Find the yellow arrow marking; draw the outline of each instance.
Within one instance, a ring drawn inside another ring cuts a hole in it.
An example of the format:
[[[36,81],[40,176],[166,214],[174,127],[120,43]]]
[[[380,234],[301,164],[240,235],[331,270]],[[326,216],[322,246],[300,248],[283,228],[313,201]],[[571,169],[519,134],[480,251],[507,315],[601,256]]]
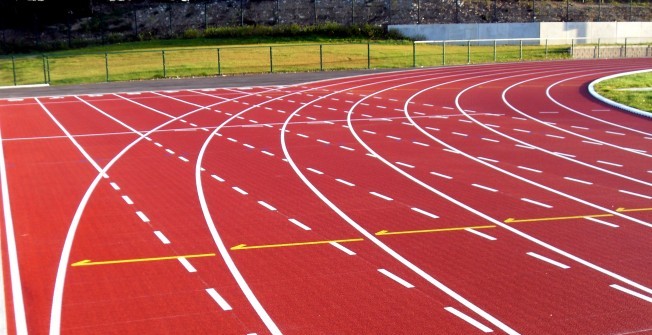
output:
[[[503,221],[506,223],[533,222],[544,221],[565,220],[574,219],[588,218],[607,217],[614,216],[613,214],[603,213],[604,214],[581,215],[571,216],[549,217],[538,218],[526,219],[521,219],[509,218]],[[621,207],[614,210],[617,212],[627,212],[648,211],[652,211],[652,208],[638,208],[628,209]]]
[[[408,234],[432,233],[440,232],[455,231],[469,229],[483,229],[494,228],[497,226],[491,225],[487,225],[485,226],[474,226],[464,227],[442,228],[438,229],[416,230],[402,231],[390,232],[386,230],[382,230],[374,234],[377,236],[393,235]]]
[[[125,259],[121,260],[99,261],[95,262],[90,260],[84,260],[71,264],[72,267],[85,266],[99,265],[120,264],[128,263],[147,262],[169,260],[184,258],[192,258],[209,257],[213,257],[217,255],[214,253],[209,253],[205,254],[200,254],[177,256],[158,257],[152,258],[145,258]]]
[[[289,247],[311,245],[326,244],[334,242],[338,243],[359,242],[365,240],[362,238],[355,238],[351,239],[329,240],[303,242],[277,244],[261,245],[249,246],[245,244],[242,244],[229,248],[234,251],[238,250],[257,249],[270,248]]]

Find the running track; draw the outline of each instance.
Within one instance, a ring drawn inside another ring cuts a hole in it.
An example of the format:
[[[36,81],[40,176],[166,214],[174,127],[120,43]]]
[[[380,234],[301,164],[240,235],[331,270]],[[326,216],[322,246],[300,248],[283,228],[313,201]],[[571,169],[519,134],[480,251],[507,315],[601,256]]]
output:
[[[587,96],[586,85],[593,80],[614,73],[651,68],[650,59],[613,60],[502,64],[425,69],[356,76],[295,85],[45,97],[0,100],[0,164],[3,203],[2,262],[7,331],[11,334],[388,334],[652,334],[652,122],[608,107]]]

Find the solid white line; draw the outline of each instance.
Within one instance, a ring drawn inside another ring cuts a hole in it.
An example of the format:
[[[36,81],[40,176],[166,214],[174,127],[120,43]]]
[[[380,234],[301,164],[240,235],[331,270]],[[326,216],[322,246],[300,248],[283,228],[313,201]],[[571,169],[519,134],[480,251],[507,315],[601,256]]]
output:
[[[536,148],[533,147],[528,145],[519,144],[515,144],[516,147],[519,147],[532,150]]]
[[[494,331],[490,328],[484,325],[478,321],[463,313],[452,307],[445,307],[444,309],[449,312],[475,327],[485,333],[490,333]]]
[[[125,195],[121,197],[123,198],[123,199],[127,204],[132,205],[135,203],[127,196]]]
[[[542,171],[540,170],[535,169],[522,166],[517,166],[517,168],[533,172],[538,173],[542,173]]]
[[[448,148],[444,148],[443,151],[446,151],[452,153],[457,154],[460,153],[456,150],[453,150]]]
[[[225,180],[222,178],[214,174],[213,174],[210,176],[220,182],[224,182]]]
[[[225,299],[222,298],[214,288],[210,288],[206,289],[206,291],[213,299],[224,311],[228,311],[232,310],[232,307],[227,303]]]
[[[276,211],[276,208],[275,208],[267,203],[263,201],[258,201],[259,204],[271,211]]]
[[[617,167],[623,167],[623,165],[619,164],[606,161],[599,160],[596,162],[601,163],[607,165],[609,165]]]
[[[476,157],[479,159],[495,163],[497,163],[500,161],[496,160],[483,157]]]
[[[335,180],[348,186],[355,186],[355,184],[349,182],[342,179],[337,178],[336,180],[335,178]]]
[[[472,186],[479,188],[484,189],[491,192],[497,192],[498,190],[485,186],[478,184],[473,183]]]
[[[311,228],[309,227],[297,220],[292,218],[291,217],[288,221],[307,231],[311,230]]]
[[[435,219],[439,218],[440,217],[434,214],[418,208],[414,207],[412,207],[411,210],[429,217]]]
[[[498,240],[494,237],[489,235],[478,231],[471,228],[465,228],[464,230],[471,233],[489,240],[493,241]]]
[[[350,256],[352,256],[356,255],[356,253],[349,249],[336,242],[329,242],[329,244],[337,248],[345,253]]]
[[[378,271],[391,279],[402,285],[407,288],[412,288],[415,286],[410,283],[392,273],[384,269],[378,269]]]
[[[178,259],[181,264],[185,267],[188,272],[192,273],[197,272],[196,268],[184,257],[179,257]]]
[[[619,226],[606,221],[595,218],[589,217],[585,217],[585,219],[598,223],[604,225],[614,228],[618,228]]]
[[[482,140],[496,143],[497,143],[501,141],[493,139],[487,138],[483,138],[485,137],[481,138]]]
[[[186,158],[182,156],[179,156],[178,158],[183,161],[185,162],[189,162],[190,161]]]
[[[232,189],[233,189],[237,192],[243,195],[248,195],[248,193],[242,189],[236,186],[233,186]]]
[[[551,259],[533,252],[527,252],[526,254],[533,257],[553,265],[559,267],[563,269],[567,269],[571,267],[564,264]]]
[[[154,231],[154,233],[159,239],[163,244],[169,244],[171,243],[169,239],[160,231]]]
[[[388,201],[392,201],[393,199],[391,198],[376,192],[370,191],[372,192],[368,192],[371,194],[375,196]]]
[[[274,156],[274,154],[270,152],[266,151],[262,150],[264,151],[260,151],[264,154],[270,156]]]
[[[634,291],[621,286],[617,284],[613,284],[609,286],[611,287],[622,292],[633,296],[646,301],[652,303],[652,297],[650,297]]]
[[[425,143],[414,141],[413,142],[414,144],[422,146],[429,147],[430,145]]]
[[[431,170],[430,174],[434,175],[447,179],[453,179],[453,177],[443,174],[435,172],[432,172]]]
[[[307,170],[317,174],[321,175],[325,174],[323,172],[309,167],[308,169],[307,167]]]
[[[628,194],[631,195],[643,198],[650,200],[652,199],[652,196],[650,196],[642,194],[629,191],[625,190],[619,190],[620,193]]]
[[[564,179],[571,181],[588,185],[592,185],[594,183],[586,181],[578,179],[577,179],[570,177],[564,177]]]
[[[339,146],[340,148],[350,151],[354,151],[355,149],[345,146]]]
[[[553,154],[569,157],[573,158],[577,156],[574,155],[560,152],[553,152]]]
[[[583,143],[595,145],[600,146],[604,145],[601,143],[594,142],[592,141],[582,140]]]
[[[410,168],[415,168],[415,166],[414,165],[406,164],[408,163],[398,162],[397,160],[396,164],[399,165]]]
[[[533,200],[526,198],[521,198],[521,200],[527,202],[540,206],[547,208],[552,208],[553,206],[543,203]]]
[[[146,223],[151,221],[149,219],[142,211],[141,213],[141,211],[137,211],[136,214],[142,221]]]
[[[120,190],[120,187],[114,182],[110,182],[111,187],[115,190],[118,191],[116,190]]]

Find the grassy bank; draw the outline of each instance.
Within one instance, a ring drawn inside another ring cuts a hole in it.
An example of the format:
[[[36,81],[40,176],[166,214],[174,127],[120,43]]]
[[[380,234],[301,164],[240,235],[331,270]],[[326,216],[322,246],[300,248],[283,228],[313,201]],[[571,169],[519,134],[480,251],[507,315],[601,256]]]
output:
[[[604,81],[598,84],[595,88],[598,93],[607,98],[620,103],[645,111],[652,113],[652,71],[644,73],[620,77]],[[649,90],[630,90],[637,88],[646,88]]]

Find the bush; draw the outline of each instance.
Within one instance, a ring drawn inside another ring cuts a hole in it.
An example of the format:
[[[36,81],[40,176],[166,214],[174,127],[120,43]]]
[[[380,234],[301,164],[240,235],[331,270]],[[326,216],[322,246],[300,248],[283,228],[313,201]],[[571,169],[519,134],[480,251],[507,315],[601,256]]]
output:
[[[193,28],[189,28],[184,31],[183,36],[184,39],[193,39],[197,38],[201,36],[201,34],[198,30]]]

